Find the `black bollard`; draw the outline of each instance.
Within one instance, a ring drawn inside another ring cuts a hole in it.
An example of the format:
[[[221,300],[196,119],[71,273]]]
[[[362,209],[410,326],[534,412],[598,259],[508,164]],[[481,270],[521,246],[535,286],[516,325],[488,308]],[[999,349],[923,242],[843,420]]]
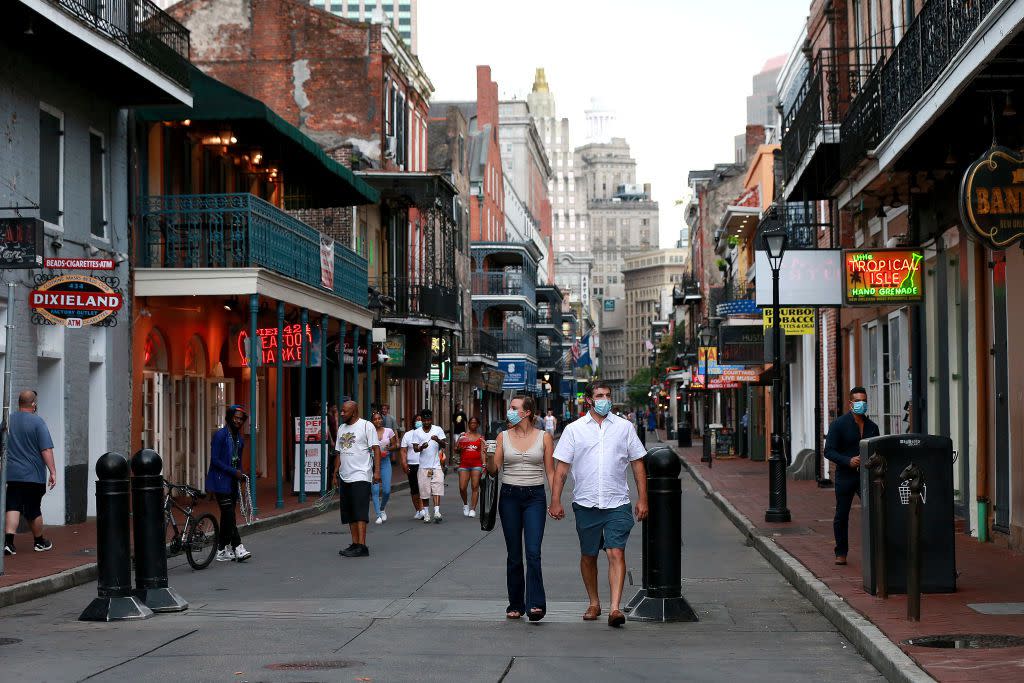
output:
[[[920,622],[921,584],[921,539],[922,493],[924,486],[924,474],[916,464],[910,463],[900,475],[901,489],[901,499],[904,495],[903,486],[909,489],[909,500],[907,558],[907,620]]]
[[[682,463],[671,448],[662,446],[650,450],[644,458],[647,478],[649,516],[643,523],[643,588],[630,602],[629,620],[651,622],[698,621],[697,615],[682,595],[681,584],[682,509],[680,472]]]
[[[129,499],[129,463],[123,455],[116,453],[105,453],[96,463],[96,493],[97,567],[98,573],[97,596],[78,618],[82,621],[112,621],[150,618],[154,613],[131,594],[131,571],[129,521],[130,504]]]
[[[886,458],[877,453],[873,453],[869,458],[866,464],[869,471],[870,491],[870,503],[872,514],[872,531],[871,535],[872,553],[877,595],[884,599],[888,597],[887,588],[886,525],[885,477],[887,468]]]
[[[132,457],[131,467],[133,476],[131,482],[135,560],[136,589],[133,593],[155,612],[179,612],[188,609],[188,603],[172,589],[168,587],[164,505],[165,488],[162,473],[162,459],[156,451],[143,448]]]

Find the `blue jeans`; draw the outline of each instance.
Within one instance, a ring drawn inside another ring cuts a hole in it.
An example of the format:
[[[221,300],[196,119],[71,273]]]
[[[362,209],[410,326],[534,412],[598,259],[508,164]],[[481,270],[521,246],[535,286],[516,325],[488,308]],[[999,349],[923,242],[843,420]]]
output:
[[[390,497],[392,482],[392,466],[390,457],[386,456],[381,459],[381,484],[373,483],[371,487],[371,498],[376,515],[380,516],[382,511],[385,509]]]
[[[507,587],[509,598],[508,611],[517,611],[524,615],[528,609],[539,608],[546,611],[546,604],[541,565],[541,549],[546,518],[546,493],[543,485],[524,487],[502,484],[498,508],[507,549]],[[523,546],[525,541],[526,561],[524,582]]]

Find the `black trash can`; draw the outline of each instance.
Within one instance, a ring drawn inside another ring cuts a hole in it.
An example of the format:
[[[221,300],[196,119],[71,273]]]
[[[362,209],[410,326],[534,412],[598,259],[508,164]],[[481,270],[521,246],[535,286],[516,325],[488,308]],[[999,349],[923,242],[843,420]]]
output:
[[[900,473],[912,462],[922,470],[924,477],[921,536],[922,593],[947,593],[956,591],[953,467],[954,458],[951,438],[921,434],[904,434],[877,437],[861,441],[862,569],[864,589],[873,595],[878,591],[873,559],[875,550],[881,542],[885,543],[888,593],[907,593],[907,534],[909,489],[899,481]],[[870,492],[870,473],[865,465],[873,453],[884,457],[886,464],[884,500],[885,510],[885,524],[884,539],[874,538],[872,519],[877,512],[872,506]]]

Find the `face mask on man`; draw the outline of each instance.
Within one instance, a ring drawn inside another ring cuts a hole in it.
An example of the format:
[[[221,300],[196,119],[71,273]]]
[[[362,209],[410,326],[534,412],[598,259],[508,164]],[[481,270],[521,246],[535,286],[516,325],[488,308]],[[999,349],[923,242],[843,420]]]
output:
[[[859,415],[863,415],[867,414],[868,405],[867,401],[854,401],[852,405],[852,410],[854,414]]]
[[[415,428],[417,429],[421,429],[423,425],[422,421],[420,420],[416,420],[415,423]]]
[[[599,415],[603,417],[608,415],[612,408],[612,400],[603,398],[595,400],[594,405],[594,409]]]
[[[523,419],[519,414],[518,410],[511,408],[507,412],[506,417],[507,421],[513,426],[515,426]]]

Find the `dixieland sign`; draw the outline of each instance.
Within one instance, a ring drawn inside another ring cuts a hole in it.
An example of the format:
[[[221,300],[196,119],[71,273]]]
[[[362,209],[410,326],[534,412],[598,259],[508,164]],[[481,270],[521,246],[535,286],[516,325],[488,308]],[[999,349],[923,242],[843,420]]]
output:
[[[995,250],[1002,250],[1024,239],[1024,157],[1011,149],[999,146],[994,146],[969,166],[962,180],[959,199],[961,218],[968,235]]]
[[[123,306],[123,296],[99,278],[83,275],[61,275],[45,281],[29,293],[29,305],[46,323],[74,328],[100,323],[112,315]]]

